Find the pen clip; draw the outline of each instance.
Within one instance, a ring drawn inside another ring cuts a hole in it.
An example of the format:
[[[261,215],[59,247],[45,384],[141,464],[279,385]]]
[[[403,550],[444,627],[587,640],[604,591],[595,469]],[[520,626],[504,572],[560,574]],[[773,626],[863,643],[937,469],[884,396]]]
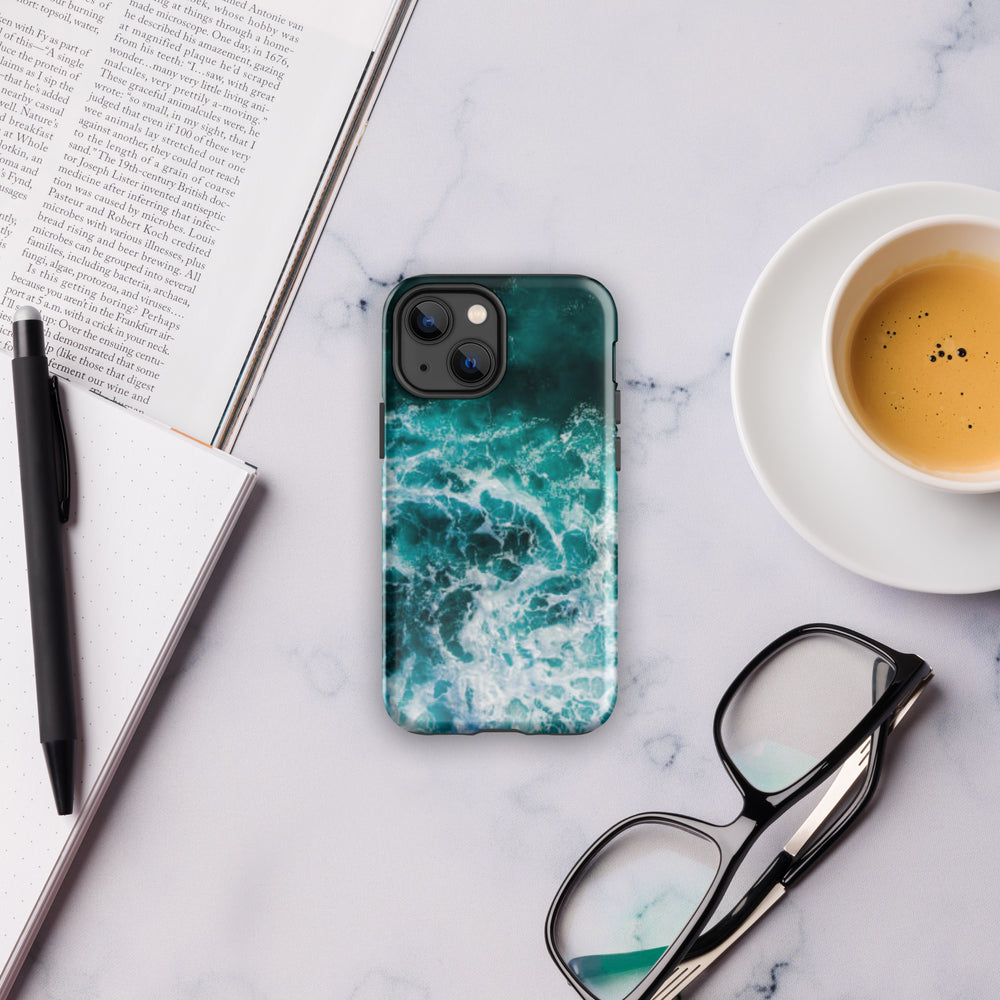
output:
[[[58,514],[60,522],[65,523],[69,520],[71,488],[70,459],[68,442],[57,377],[52,375],[49,380],[53,420],[53,443],[56,453],[56,461]]]

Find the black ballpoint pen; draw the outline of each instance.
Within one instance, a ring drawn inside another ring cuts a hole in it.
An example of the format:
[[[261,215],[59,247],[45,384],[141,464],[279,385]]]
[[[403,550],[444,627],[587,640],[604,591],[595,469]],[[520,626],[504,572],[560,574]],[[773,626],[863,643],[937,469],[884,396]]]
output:
[[[68,457],[55,378],[50,379],[44,347],[43,326],[38,310],[24,306],[15,313],[13,324],[13,384],[25,535],[30,610],[40,734],[59,815],[73,812],[75,771],[76,705],[70,635],[62,523],[68,519]]]

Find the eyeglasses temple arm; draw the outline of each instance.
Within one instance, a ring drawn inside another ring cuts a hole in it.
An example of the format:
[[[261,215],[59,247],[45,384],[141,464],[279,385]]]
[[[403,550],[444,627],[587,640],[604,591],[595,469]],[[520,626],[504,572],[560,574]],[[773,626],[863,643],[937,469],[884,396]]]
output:
[[[798,880],[839,838],[857,818],[876,790],[882,769],[887,738],[911,708],[933,675],[929,673],[920,684],[887,722],[861,745],[842,767],[825,795],[785,846],[785,851],[799,860],[782,880],[786,887]],[[810,842],[852,787],[860,778],[865,783],[849,806],[814,843]]]
[[[800,868],[796,863],[798,854],[868,767],[873,741],[871,736],[841,767],[826,793],[768,868],[729,914],[713,928],[698,938],[685,958],[676,968],[652,1000],[672,1000],[733,944],[785,894],[786,888],[818,855],[810,855]],[[858,798],[861,802],[871,795],[867,788]],[[853,808],[845,816],[856,815],[857,810]],[[825,837],[823,843],[830,843]]]
[[[814,846],[813,850],[831,842],[839,829],[845,827],[859,812],[874,791],[881,764],[880,741],[882,730],[867,739],[839,770],[834,780],[820,801],[786,844],[784,850],[794,858],[798,858],[802,851],[858,780],[865,777],[867,786],[861,791],[852,805],[822,840]],[[795,866],[785,879],[786,885],[801,873],[805,866]]]
[[[652,1000],[673,1000],[684,986],[688,985],[733,944],[784,895],[787,886],[798,876],[796,855],[858,779],[861,758],[867,763],[872,741],[870,737],[841,768],[827,792],[776,858],[728,915],[696,940],[684,961],[679,964],[662,990]]]
[[[728,915],[697,939],[688,955],[697,955],[684,963],[685,967],[701,962],[710,954],[712,960],[724,951],[755,921],[780,898],[784,890],[801,877],[856,819],[875,791],[881,771],[886,737],[910,709],[932,675],[928,675],[892,718],[863,743],[841,767],[824,796],[792,836],[775,860]],[[855,784],[863,776],[866,783],[844,814],[802,855],[803,850]],[[666,993],[655,1000],[669,1000],[675,993]],[[765,900],[770,901],[761,909]]]
[[[933,673],[928,673],[910,697],[896,712],[890,721],[889,731],[894,730],[899,723],[912,707],[926,686],[933,677]]]
[[[743,919],[733,933],[716,946],[693,957],[688,957],[678,964],[652,1000],[672,1000],[732,945],[778,901],[785,893],[785,888],[780,882],[771,887],[747,917]]]

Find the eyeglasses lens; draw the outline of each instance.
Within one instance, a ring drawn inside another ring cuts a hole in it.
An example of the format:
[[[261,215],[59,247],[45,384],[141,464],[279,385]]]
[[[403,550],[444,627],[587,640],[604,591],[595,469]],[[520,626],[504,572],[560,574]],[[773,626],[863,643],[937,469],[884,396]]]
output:
[[[577,980],[599,1000],[621,1000],[633,990],[683,932],[714,881],[720,862],[719,848],[709,839],[686,829],[662,822],[643,822],[626,829],[603,849],[564,901],[553,928],[556,949]]]
[[[756,788],[768,793],[782,790],[801,778],[836,747],[864,717],[892,679],[893,667],[866,646],[838,635],[812,634],[783,647],[748,677],[726,709],[722,722],[723,745],[739,770]]]

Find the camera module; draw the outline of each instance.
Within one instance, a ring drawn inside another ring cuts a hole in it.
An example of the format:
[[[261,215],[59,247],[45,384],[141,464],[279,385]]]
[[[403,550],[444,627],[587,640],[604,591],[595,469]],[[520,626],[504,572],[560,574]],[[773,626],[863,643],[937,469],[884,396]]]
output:
[[[451,314],[447,306],[435,299],[425,299],[417,302],[410,310],[408,316],[408,326],[411,333],[418,338],[424,341],[434,341],[446,336],[451,326]]]
[[[490,288],[472,282],[443,278],[424,281],[419,278],[395,300],[391,300],[391,364],[396,380],[411,395],[424,398],[472,399],[491,393],[505,377],[507,359],[506,315],[502,302]]]
[[[466,342],[457,346],[452,352],[450,362],[451,371],[459,381],[471,384],[482,382],[490,376],[494,367],[493,355],[485,345],[472,342]]]

